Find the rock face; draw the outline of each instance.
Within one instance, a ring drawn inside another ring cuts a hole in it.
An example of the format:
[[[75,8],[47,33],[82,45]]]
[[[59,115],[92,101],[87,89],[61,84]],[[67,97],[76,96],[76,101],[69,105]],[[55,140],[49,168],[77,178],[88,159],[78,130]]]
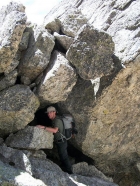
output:
[[[15,84],[17,78],[18,72],[17,74],[17,70],[15,70],[11,72],[5,76],[2,77],[0,81],[0,91],[5,89],[6,88],[11,86]]]
[[[11,147],[22,149],[31,149],[35,150],[44,149],[52,149],[53,147],[53,134],[45,131],[36,127],[29,126],[22,130],[21,130],[14,135],[10,135],[6,140],[6,144]]]
[[[0,161],[0,168],[1,166],[0,173],[0,181],[2,186],[6,185],[15,186],[15,185],[20,186],[22,185],[27,186],[45,186],[45,185],[41,180],[33,178],[30,174],[26,172],[16,168],[16,169],[9,165],[5,164],[4,163]],[[21,173],[22,171],[22,175]]]
[[[140,129],[139,104],[140,100],[139,96],[140,86],[140,79],[139,75],[140,71],[140,59],[138,56],[135,63],[130,64],[128,68],[121,71],[116,77],[111,86],[106,89],[99,100],[99,101],[92,111],[92,112],[88,129],[88,139],[86,137],[82,147],[86,153],[90,152],[89,155],[96,159],[101,169],[105,166],[103,165],[106,164],[106,171],[110,173],[114,171],[118,173],[123,170],[130,173],[132,170],[130,165],[133,163],[138,161],[140,154],[140,148],[139,133]],[[120,164],[122,168],[120,171]],[[110,166],[110,164],[115,166]]]
[[[5,185],[29,185],[22,177],[26,177],[30,185],[44,185],[50,186],[52,185],[69,186],[79,185],[100,186],[115,186],[114,182],[122,186],[139,186],[140,160],[140,143],[139,139],[140,127],[140,118],[139,114],[140,102],[140,80],[139,76],[140,72],[140,58],[139,53],[140,39],[139,30],[140,10],[140,1],[120,0],[113,1],[77,0],[70,1],[64,0],[45,17],[43,25],[37,25],[26,22],[25,7],[21,4],[12,2],[0,10],[0,168],[0,184]],[[53,104],[62,113],[70,113],[73,115],[78,133],[75,138],[71,139],[69,143],[93,160],[94,165],[89,165],[85,162],[73,166],[75,174],[70,176],[62,171],[61,168],[45,157],[51,155],[47,153],[47,149],[53,149],[53,135],[35,126],[41,117],[45,126],[51,121],[46,117],[42,117],[44,111],[48,106]],[[5,172],[9,170],[10,174]],[[22,170],[23,174],[19,174]]]
[[[2,137],[6,135],[24,128],[27,124],[33,120],[34,116],[34,114],[39,106],[39,102],[38,99],[31,90],[27,86],[23,85],[16,85],[12,87],[11,87],[0,92],[0,136]]]
[[[49,62],[51,53],[53,49],[55,43],[54,42],[54,37],[50,34],[44,29],[40,26],[34,26],[33,28],[31,27],[27,28],[25,31],[30,33],[28,34],[30,34],[28,47],[26,51],[24,52],[23,52],[19,67],[18,66],[19,73],[22,78],[22,82],[25,84],[29,85],[36,77],[40,75],[47,66]],[[28,35],[27,36],[28,38]]]
[[[94,159],[97,166],[106,174],[115,175],[114,178],[121,185],[135,185],[135,181],[138,186],[139,184],[139,180],[137,176],[139,173],[136,162],[139,162],[139,145],[138,134],[140,131],[139,122],[140,124],[139,109],[139,74],[139,45],[140,47],[139,28],[138,24],[140,17],[140,1],[103,1],[75,1],[70,2],[68,1],[63,1],[46,16],[44,20],[44,24],[48,24],[50,17],[58,18],[59,20],[63,20],[65,12],[71,7],[76,8],[82,12],[94,29],[100,31],[97,33],[104,31],[111,36],[115,45],[114,52],[115,55],[121,63],[126,65],[126,68],[120,71],[116,77],[111,75],[111,66],[116,60],[114,58],[111,64],[111,58],[108,68],[110,67],[110,73],[104,73],[107,63],[99,69],[102,60],[100,59],[101,55],[100,50],[95,50],[99,60],[98,64],[94,66],[94,63],[90,63],[90,60],[84,51],[85,47],[81,47],[82,36],[79,34],[80,30],[79,30],[66,54],[67,59],[74,65],[78,73],[82,79],[94,79],[97,77],[101,77],[99,86],[100,94],[97,92],[96,100],[92,84],[90,85],[92,94],[88,93],[88,89],[84,88],[79,82],[79,80],[69,95],[66,101],[59,103],[59,108],[64,112],[69,112],[74,116],[79,132],[75,139],[71,141],[76,147],[81,148],[83,152]],[[89,40],[89,44],[92,39],[86,40],[86,45]],[[132,168],[131,164],[134,164],[136,168]],[[109,85],[103,92],[102,89]],[[88,51],[90,52],[92,47],[90,46]],[[60,23],[60,31],[62,27]],[[104,39],[100,41],[104,42]]]
[[[68,95],[72,89],[76,82],[77,78],[75,70],[73,69],[67,59],[60,53],[56,51],[55,51],[52,56],[52,58],[50,62],[50,66],[43,80],[40,85],[39,85],[37,90],[37,94],[39,98],[41,103],[47,102],[50,103],[57,103],[57,102],[66,100]]]
[[[116,184],[106,181],[100,179],[95,177],[90,177],[92,178],[85,177],[78,175],[73,175],[69,176],[68,174],[63,172],[58,166],[51,161],[47,159],[42,159],[33,155],[33,153],[29,153],[28,151],[24,152],[23,151],[10,148],[5,145],[1,145],[3,146],[0,146],[0,157],[4,162],[3,164],[0,160],[0,168],[1,166],[0,173],[0,179],[1,183],[9,182],[14,185],[12,186],[19,185],[19,181],[24,186],[36,185],[41,186],[47,185],[46,186],[50,185],[75,186],[78,184],[82,183],[86,185],[93,186],[93,185],[98,186],[98,185],[109,186],[117,186]],[[33,175],[40,180],[35,179],[31,176]],[[14,165],[9,167],[8,163]],[[6,170],[9,170],[8,175],[6,172]],[[6,178],[5,175],[7,175],[8,176]],[[23,174],[24,180],[22,177]],[[23,172],[21,175],[21,171]],[[29,181],[28,185],[27,181]],[[42,183],[43,180],[43,185]]]
[[[78,31],[77,36],[67,52],[66,56],[69,61],[75,66],[77,70],[79,75],[84,79],[90,80],[91,79],[96,79],[94,78],[105,76],[110,74],[113,68],[113,61],[111,57],[113,53],[114,49],[114,44],[112,41],[111,37],[105,33],[95,30],[92,26],[88,25],[85,25]]]
[[[108,0],[102,1],[90,0],[86,1],[80,0],[74,0],[72,1],[64,0],[60,2],[58,6],[54,7],[46,17],[45,17],[44,21],[44,25],[47,25],[50,20],[57,18],[61,19],[63,18],[66,11],[67,10],[72,8],[78,8],[87,19],[90,24],[94,26],[94,28],[95,28],[102,31],[103,30],[107,32],[108,34],[112,36],[113,41],[115,44],[115,50],[114,52],[117,57],[124,63],[132,61],[139,53],[140,40],[139,39],[139,24],[140,14],[139,16],[140,8],[140,2],[138,1],[124,0],[125,1],[115,0],[116,1]]]
[[[93,175],[99,178],[101,178],[107,181],[113,182],[111,181],[114,181],[110,178],[107,178],[104,174],[96,169],[97,168],[91,165],[89,165],[85,162],[83,162],[73,165],[73,172],[76,174],[80,174],[80,175],[92,177]]]
[[[21,4],[19,4],[15,2],[11,2],[7,7],[3,7],[0,13],[0,73],[1,73],[5,72],[6,68],[10,65],[18,49],[18,46],[22,37],[23,32],[26,26],[26,20],[27,18],[24,12],[24,8],[26,8]]]

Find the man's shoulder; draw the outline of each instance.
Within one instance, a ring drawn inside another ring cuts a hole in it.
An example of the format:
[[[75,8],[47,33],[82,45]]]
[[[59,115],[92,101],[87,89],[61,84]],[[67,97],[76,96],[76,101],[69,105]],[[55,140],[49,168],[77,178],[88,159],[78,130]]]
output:
[[[56,116],[54,120],[52,121],[55,123],[62,123],[62,120],[60,116]]]

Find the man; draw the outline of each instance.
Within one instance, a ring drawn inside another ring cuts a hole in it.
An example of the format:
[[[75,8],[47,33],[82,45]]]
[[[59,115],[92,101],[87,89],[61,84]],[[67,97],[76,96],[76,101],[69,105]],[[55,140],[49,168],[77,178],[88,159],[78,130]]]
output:
[[[60,160],[65,167],[67,173],[72,174],[72,167],[69,160],[67,150],[67,141],[64,137],[63,138],[61,134],[65,135],[64,134],[64,128],[62,120],[56,115],[56,111],[55,107],[51,106],[49,107],[48,107],[46,112],[48,115],[49,119],[53,120],[52,121],[52,127],[47,127],[40,125],[36,126],[38,127],[53,133],[54,135],[54,141],[56,144],[58,151],[58,155],[59,153]]]

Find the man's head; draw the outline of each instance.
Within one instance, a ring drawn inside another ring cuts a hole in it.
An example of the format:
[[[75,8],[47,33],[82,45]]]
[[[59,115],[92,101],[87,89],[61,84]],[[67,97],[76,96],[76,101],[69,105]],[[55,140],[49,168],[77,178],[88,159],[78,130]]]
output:
[[[52,120],[56,117],[56,111],[55,107],[51,106],[49,107],[48,107],[46,112],[48,115],[49,119],[53,119]]]

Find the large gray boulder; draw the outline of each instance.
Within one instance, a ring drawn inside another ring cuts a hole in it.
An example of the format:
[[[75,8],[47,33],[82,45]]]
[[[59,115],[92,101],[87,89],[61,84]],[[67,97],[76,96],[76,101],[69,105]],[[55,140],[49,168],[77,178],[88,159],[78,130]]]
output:
[[[31,25],[30,26],[26,28],[25,32],[29,32],[30,34],[29,40],[28,43],[28,48],[24,51],[23,51],[19,66],[18,67],[18,71],[21,78],[22,83],[26,84],[28,85],[38,77],[43,71],[47,66],[49,62],[52,50],[53,50],[55,44],[54,39],[54,38],[43,26]],[[28,38],[28,35],[26,35],[25,40],[27,36]]]
[[[77,174],[85,176],[92,177],[94,176],[102,179],[108,181],[113,182],[113,179],[105,176],[105,175],[94,166],[92,165],[87,165],[89,164],[85,162],[81,162],[73,165],[73,170],[74,174]]]
[[[12,2],[7,5],[8,6],[2,7],[2,9],[0,11],[0,73],[1,73],[5,72],[6,68],[10,65],[18,49],[18,46],[21,40],[23,32],[26,26],[26,20],[27,18],[25,14],[25,7],[21,4],[16,3],[18,2]]]
[[[85,185],[93,186],[100,186],[98,185],[107,186],[117,186],[117,185],[111,182],[103,180],[93,176],[89,178],[89,177],[82,176],[78,175],[71,175],[71,176],[61,170],[60,167],[55,164],[51,161],[47,159],[34,157],[34,155],[30,153],[30,155],[27,151],[22,152],[21,150],[18,150],[7,147],[4,144],[0,149],[0,159],[6,163],[4,165],[0,160],[0,166],[2,167],[0,173],[0,181],[7,181],[14,186],[17,184],[13,183],[13,179],[9,180],[9,173],[11,178],[15,178],[17,181],[15,172],[18,172],[18,174],[22,171],[24,176],[24,172],[25,174],[25,179],[28,174],[30,179],[34,180],[33,176],[39,179],[40,180],[36,180],[36,184],[34,185],[38,184],[40,186],[41,180],[47,186],[57,185],[64,186],[75,186],[80,184],[81,183]],[[27,186],[26,181],[21,184]],[[5,169],[9,170],[11,172],[10,173],[5,171]],[[23,181],[21,176],[18,181]],[[5,173],[5,177],[3,177],[3,172]],[[12,165],[12,166],[7,165],[8,163]],[[31,183],[30,183],[32,186],[32,181]],[[4,179],[7,178],[6,180]]]
[[[63,16],[57,19],[60,19],[61,25],[61,27],[60,27],[63,34],[65,34],[65,35],[70,37],[74,37],[76,36],[79,29],[85,24],[87,24],[88,21],[87,21],[86,17],[84,17],[80,10],[79,10],[75,8],[69,8],[71,9],[67,9],[65,13],[64,15],[63,13]]]
[[[111,86],[107,88],[102,94],[101,98],[97,101],[96,105],[92,110],[92,112],[90,116],[90,120],[87,132],[87,136],[83,142],[82,148],[84,153],[93,158],[100,168],[100,170],[104,170],[109,173],[114,172],[118,173],[124,171],[131,173],[134,172],[137,174],[131,165],[136,163],[139,159],[140,151],[140,144],[139,137],[140,127],[139,106],[140,76],[140,57],[137,57],[134,63],[129,64],[128,68],[121,71],[116,77],[113,82]],[[137,156],[134,155],[137,154]]]
[[[10,87],[10,86],[14,85],[17,79],[17,74],[18,76],[17,70],[15,70],[11,72],[5,76],[1,77],[0,82],[0,91],[5,89],[6,88]]]
[[[50,16],[49,15],[44,18],[44,22],[43,24],[45,27],[53,32],[58,32],[59,34],[60,30],[65,35],[73,38],[77,35],[77,31],[85,24],[87,24],[88,20],[86,18],[81,12],[81,11],[75,8],[71,7],[67,8],[69,9],[65,9],[65,13],[63,13],[53,18],[53,15],[52,17]],[[56,12],[57,14],[57,11]]]
[[[103,32],[98,32],[100,31],[96,30],[91,26],[87,24],[82,27],[77,34],[74,41],[71,45],[69,49],[66,54],[66,58],[75,66],[80,76],[84,79],[91,80],[89,79],[94,79],[98,77],[106,76],[112,73],[113,67],[113,59],[111,58],[113,54],[114,48],[114,44],[111,37],[107,34]]]
[[[56,6],[45,16],[44,21],[45,26],[49,21],[59,17],[59,19],[64,16],[67,12],[68,9],[74,8],[78,8],[81,12],[87,19],[90,24],[94,26],[94,28],[103,31],[103,30],[108,33],[112,37],[113,41],[115,44],[115,54],[123,63],[132,61],[139,53],[140,39],[139,32],[140,10],[140,1],[134,1],[126,0],[122,1],[118,0],[114,1],[110,0],[101,1],[103,0],[89,0],[85,1],[81,0],[75,0],[71,1],[67,0],[63,0]],[[69,23],[69,27],[71,27],[70,21]]]
[[[1,186],[46,186],[41,180],[33,178],[30,174],[20,169],[14,168],[14,167],[4,163],[1,160],[0,162],[0,182]]]
[[[5,143],[9,146],[12,147],[22,149],[30,149],[34,150],[45,149],[52,149],[53,147],[53,134],[37,127],[29,126],[28,126],[24,129],[19,131],[15,134],[11,135],[7,138]]]
[[[1,137],[24,128],[24,127],[34,119],[34,114],[38,108],[40,103],[38,99],[30,89],[30,88],[24,85],[16,85],[12,87],[11,87],[0,92],[0,135]]]
[[[71,66],[69,62],[65,57],[65,56],[57,51],[54,51],[50,63],[50,67],[48,68],[46,73],[37,89],[36,93],[40,100],[41,104],[55,103],[66,100],[68,96],[71,91],[77,80],[77,77],[75,69]]]

